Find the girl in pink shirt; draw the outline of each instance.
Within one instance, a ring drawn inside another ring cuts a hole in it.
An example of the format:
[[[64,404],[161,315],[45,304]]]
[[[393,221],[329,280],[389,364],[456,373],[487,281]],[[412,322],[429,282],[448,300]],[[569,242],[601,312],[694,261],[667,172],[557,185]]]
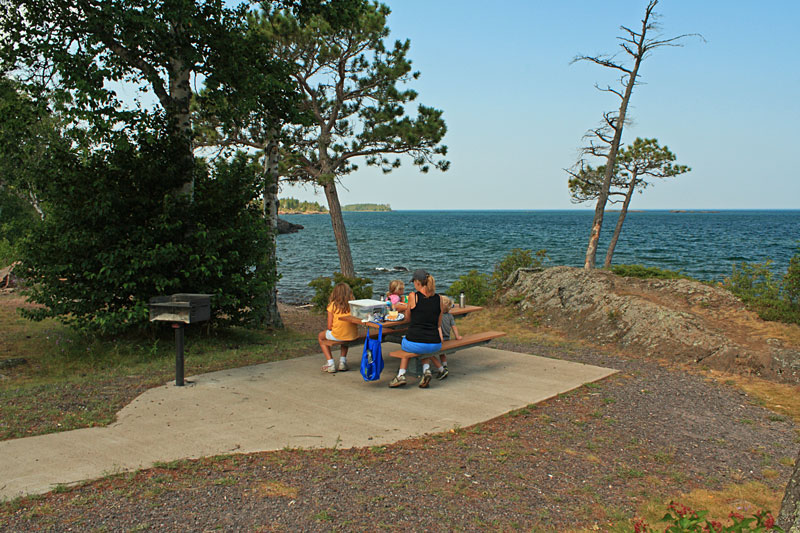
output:
[[[404,283],[400,280],[392,280],[389,285],[389,290],[386,296],[392,305],[392,309],[398,311],[405,311],[407,308],[407,303],[404,302]]]

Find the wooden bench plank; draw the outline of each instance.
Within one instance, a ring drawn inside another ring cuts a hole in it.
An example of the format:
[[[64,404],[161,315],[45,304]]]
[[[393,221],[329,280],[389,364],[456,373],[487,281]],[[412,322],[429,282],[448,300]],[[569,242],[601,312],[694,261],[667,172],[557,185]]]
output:
[[[322,341],[322,344],[326,346],[331,347],[346,345],[348,346],[363,345],[366,339],[366,335],[361,335],[355,339],[348,341],[334,341],[326,339]],[[403,329],[384,330],[382,342],[384,342],[387,336],[403,335],[407,332],[407,328],[401,328]],[[373,338],[377,338],[377,332],[375,332],[376,337],[370,337]]]
[[[445,352],[451,352],[487,343],[493,339],[506,335],[506,332],[496,331],[488,331],[486,332],[464,335],[461,340],[452,339],[443,342],[441,350],[427,354],[415,354],[401,350],[393,351],[388,355],[398,358],[412,358],[436,355]]]

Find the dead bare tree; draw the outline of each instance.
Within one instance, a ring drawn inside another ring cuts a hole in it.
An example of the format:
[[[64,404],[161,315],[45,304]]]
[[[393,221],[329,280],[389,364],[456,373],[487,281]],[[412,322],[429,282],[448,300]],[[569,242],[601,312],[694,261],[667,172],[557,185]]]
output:
[[[586,134],[589,139],[589,146],[583,149],[582,157],[589,156],[604,157],[606,161],[603,182],[597,200],[590,238],[586,253],[584,268],[588,270],[595,267],[596,253],[609,193],[630,99],[638,78],[641,65],[654,49],[666,46],[681,46],[680,40],[693,34],[685,34],[669,38],[648,37],[660,29],[656,21],[658,17],[654,10],[659,0],[649,0],[639,31],[624,26],[620,27],[623,33],[618,39],[623,52],[634,62],[629,67],[616,59],[616,55],[606,56],[578,56],[571,62],[588,61],[604,67],[619,71],[621,75],[619,82],[622,89],[609,86],[604,88],[596,87],[601,91],[613,93],[620,98],[620,106],[616,112],[604,112],[602,125]]]

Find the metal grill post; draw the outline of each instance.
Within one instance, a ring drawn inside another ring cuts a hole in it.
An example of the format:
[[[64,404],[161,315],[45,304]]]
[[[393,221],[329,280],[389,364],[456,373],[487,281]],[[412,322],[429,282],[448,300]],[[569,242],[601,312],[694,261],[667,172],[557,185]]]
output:
[[[175,329],[176,353],[176,377],[175,382],[176,386],[184,386],[184,323],[175,323],[171,326]]]

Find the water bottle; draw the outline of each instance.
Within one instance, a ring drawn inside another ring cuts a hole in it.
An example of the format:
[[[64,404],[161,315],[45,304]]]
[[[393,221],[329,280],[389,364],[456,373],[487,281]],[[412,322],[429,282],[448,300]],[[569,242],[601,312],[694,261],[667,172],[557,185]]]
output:
[[[462,308],[466,307],[465,306],[465,294],[462,292],[461,291],[459,298],[459,306]]]

